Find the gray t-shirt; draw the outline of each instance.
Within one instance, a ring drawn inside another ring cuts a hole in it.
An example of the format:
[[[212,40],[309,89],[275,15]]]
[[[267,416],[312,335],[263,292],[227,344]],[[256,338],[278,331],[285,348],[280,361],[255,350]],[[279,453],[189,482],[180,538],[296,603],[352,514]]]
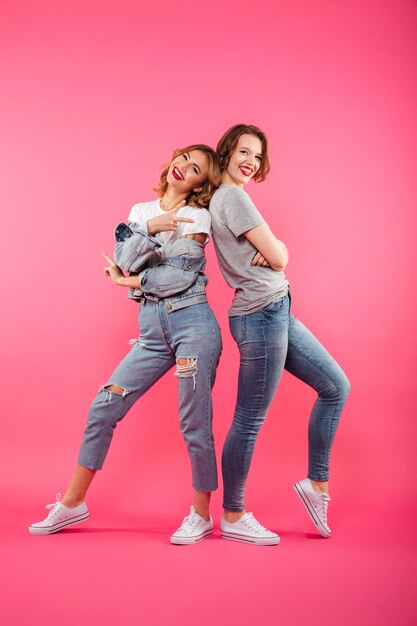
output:
[[[212,227],[213,239],[219,262],[220,268],[229,286],[235,289],[235,295],[231,308],[228,312],[229,316],[249,314],[264,308],[273,302],[285,296],[288,291],[288,283],[283,272],[278,272],[269,267],[255,266],[250,265],[257,250],[243,234],[264,222],[264,220],[246,192],[240,187],[221,184],[212,197],[209,208],[212,220]]]

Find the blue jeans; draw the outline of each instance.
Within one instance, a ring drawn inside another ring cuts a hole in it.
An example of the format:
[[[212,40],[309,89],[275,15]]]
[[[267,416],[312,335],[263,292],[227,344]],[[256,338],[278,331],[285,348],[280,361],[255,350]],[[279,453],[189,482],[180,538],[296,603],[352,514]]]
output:
[[[308,433],[309,449],[308,477],[313,480],[324,481],[328,480],[329,457],[340,415],[350,389],[349,382],[340,367],[307,328],[290,313],[290,297],[288,295],[257,312],[243,316],[230,317],[230,329],[240,351],[240,363],[237,402],[233,421],[224,445],[222,457],[222,466],[224,486],[224,508],[230,511],[240,511],[245,508],[244,492],[257,434],[266,417],[284,368],[292,374],[313,388],[319,394],[310,416]]]
[[[140,336],[133,344],[131,350],[114,371],[108,382],[98,393],[91,406],[78,461],[80,465],[92,469],[101,469],[110,445],[115,428],[135,402],[160,378],[177,363],[176,374],[178,378],[180,427],[187,447],[191,463],[193,487],[199,491],[208,492],[217,488],[217,471],[212,430],[212,407],[211,392],[215,379],[215,374],[221,351],[221,335],[217,322],[208,304],[198,304],[170,312],[163,300],[157,302],[144,301],[139,313]],[[119,387],[123,393],[106,390],[111,385]]]

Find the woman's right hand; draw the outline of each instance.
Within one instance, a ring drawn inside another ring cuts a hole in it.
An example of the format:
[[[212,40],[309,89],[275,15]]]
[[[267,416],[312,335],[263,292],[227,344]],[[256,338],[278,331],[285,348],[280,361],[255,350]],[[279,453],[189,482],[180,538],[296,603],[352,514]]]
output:
[[[113,259],[104,252],[101,252],[103,256],[109,264],[108,266],[103,269],[104,273],[106,277],[110,277],[115,284],[120,285],[121,283],[121,279],[125,277],[121,269],[117,265]]]
[[[140,288],[140,280],[138,275],[125,276],[119,266],[118,267],[113,258],[108,255],[104,252],[101,253],[109,264],[108,266],[103,269],[105,276],[110,277],[116,285],[136,289]]]
[[[176,231],[178,227],[179,222],[193,223],[195,220],[188,218],[182,218],[177,216],[178,211],[185,206],[186,202],[184,199],[172,209],[152,218],[147,222],[148,234],[152,236],[159,232]]]

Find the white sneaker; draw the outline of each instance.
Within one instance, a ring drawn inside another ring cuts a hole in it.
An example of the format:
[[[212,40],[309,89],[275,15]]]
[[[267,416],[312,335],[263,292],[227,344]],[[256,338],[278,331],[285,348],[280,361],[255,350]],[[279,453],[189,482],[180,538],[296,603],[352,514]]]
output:
[[[200,515],[196,513],[194,507],[191,505],[189,516],[185,517],[179,529],[171,536],[170,540],[172,544],[181,545],[194,544],[213,533],[213,522],[211,516],[209,521],[204,520]]]
[[[268,530],[259,523],[253,515],[253,513],[246,513],[235,522],[231,523],[222,518],[220,526],[222,537],[228,539],[250,543],[261,545],[277,545],[280,541],[280,537],[275,533]]]
[[[330,500],[330,496],[326,494],[320,494],[315,491],[311,483],[310,479],[307,478],[294,484],[294,488],[304,505],[318,531],[323,537],[327,538],[331,536],[331,530],[327,524],[327,517],[328,503]]]
[[[59,531],[68,526],[83,522],[89,518],[89,514],[87,506],[84,502],[76,507],[70,508],[64,505],[60,502],[61,494],[56,494],[56,503],[47,505],[46,508],[51,510],[48,515],[43,521],[32,524],[29,527],[29,534],[44,535],[51,534]]]

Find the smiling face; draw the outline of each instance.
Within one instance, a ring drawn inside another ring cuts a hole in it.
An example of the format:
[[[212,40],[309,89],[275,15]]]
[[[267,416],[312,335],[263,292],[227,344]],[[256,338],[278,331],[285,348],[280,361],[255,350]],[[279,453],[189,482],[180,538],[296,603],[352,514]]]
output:
[[[169,166],[167,174],[167,181],[168,185],[174,187],[176,191],[187,194],[192,191],[199,191],[208,174],[209,166],[207,155],[202,151],[197,149],[182,153],[173,159]]]
[[[262,159],[262,143],[258,136],[248,134],[242,134],[239,138],[236,148],[231,155],[227,168],[223,174],[222,181],[224,184],[242,187],[254,177],[261,167]]]

